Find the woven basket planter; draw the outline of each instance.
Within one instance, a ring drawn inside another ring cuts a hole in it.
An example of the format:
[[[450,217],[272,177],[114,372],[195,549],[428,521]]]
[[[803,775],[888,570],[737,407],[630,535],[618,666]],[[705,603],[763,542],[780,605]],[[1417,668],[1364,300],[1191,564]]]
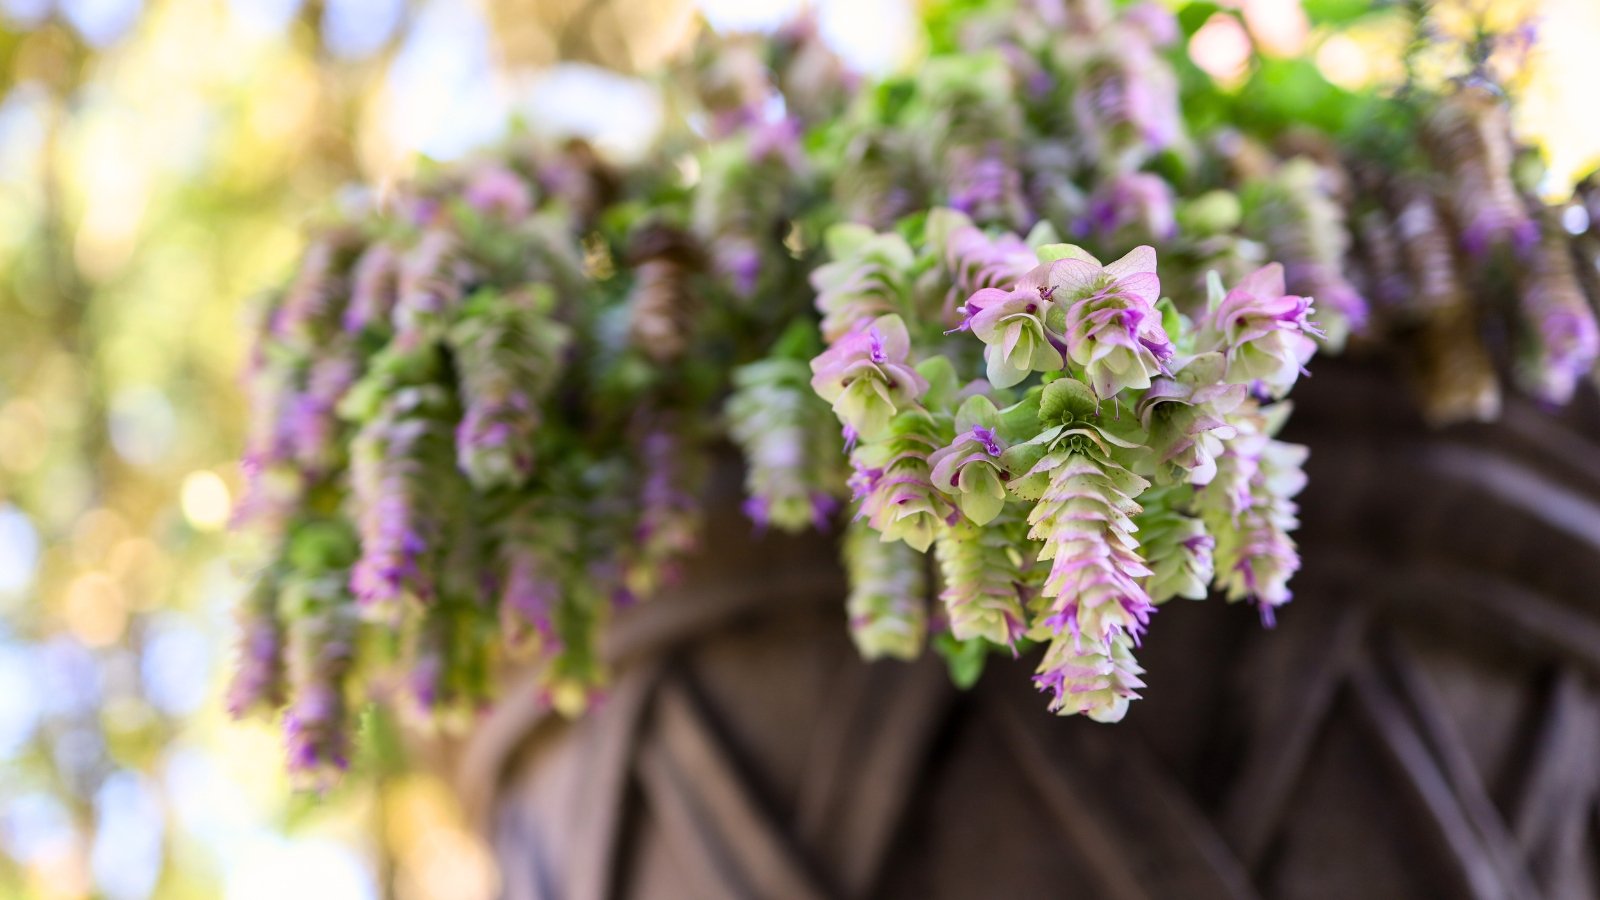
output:
[[[1150,688],[1119,726],[1051,717],[1027,680],[1030,662],[994,663],[971,692],[953,689],[937,657],[910,664],[861,662],[845,634],[842,579],[826,539],[756,538],[738,514],[736,472],[723,480],[702,551],[681,587],[621,616],[609,639],[618,674],[606,704],[575,723],[507,702],[484,722],[462,759],[462,790],[495,845],[508,898],[1107,897],[1594,897],[1600,892],[1600,412],[1587,396],[1560,420],[1513,402],[1497,426],[1426,430],[1373,368],[1324,361],[1301,391],[1289,437],[1313,447],[1300,538],[1306,563],[1277,630],[1263,632],[1252,609],[1176,600],[1161,609],[1142,654]]]

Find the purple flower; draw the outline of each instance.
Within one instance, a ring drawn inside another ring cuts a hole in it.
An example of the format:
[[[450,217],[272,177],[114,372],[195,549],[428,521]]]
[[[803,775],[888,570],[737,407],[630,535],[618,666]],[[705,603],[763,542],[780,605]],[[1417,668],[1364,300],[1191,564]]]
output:
[[[411,333],[453,311],[462,300],[463,290],[459,238],[452,232],[439,227],[424,232],[416,244],[407,250],[401,260],[398,278],[398,294],[393,314],[396,329],[402,333]]]
[[[681,437],[664,426],[658,425],[648,429],[640,443],[640,462],[644,471],[639,494],[639,513],[632,564],[626,576],[626,585],[634,594],[649,597],[664,583],[671,583],[676,574],[678,564],[698,547],[700,522],[699,509],[689,460],[683,451]]]
[[[530,185],[521,177],[506,167],[498,165],[486,165],[472,174],[463,193],[465,201],[477,211],[508,223],[518,223],[527,218],[533,208],[533,197]]]
[[[426,602],[434,597],[434,573],[423,557],[436,551],[441,518],[439,469],[448,464],[448,425],[437,416],[446,401],[440,387],[415,387],[400,389],[388,399],[376,418],[360,429],[352,449],[352,482],[362,553],[350,575],[350,590],[368,610],[394,612],[395,605],[408,596]]]
[[[1560,405],[1570,400],[1578,381],[1590,373],[1600,352],[1600,335],[1593,310],[1585,297],[1574,270],[1566,237],[1555,223],[1551,223],[1544,241],[1534,254],[1530,264],[1523,268],[1520,310],[1524,336],[1517,373],[1524,386],[1545,403]]]
[[[1150,493],[1148,500],[1141,498],[1146,508],[1135,520],[1152,573],[1145,582],[1153,603],[1160,604],[1176,596],[1197,600],[1206,598],[1214,572],[1214,551],[1216,542],[1200,519],[1177,509],[1188,493],[1183,487]]]
[[[335,687],[320,684],[304,687],[286,714],[284,722],[288,767],[292,775],[324,787],[335,773],[348,768],[348,740],[343,731],[343,703]]]
[[[341,319],[344,332],[354,334],[370,328],[388,328],[390,316],[397,300],[399,261],[392,247],[387,242],[377,242],[368,247],[357,260],[352,276],[350,300]]]
[[[998,413],[986,398],[979,396],[967,401],[957,416],[958,433],[952,443],[933,452],[928,460],[933,484],[942,491],[955,497],[964,514],[977,525],[985,525],[1000,514],[1006,499],[1006,482],[1010,478],[999,458],[1007,445],[997,436]]]
[[[854,429],[863,440],[874,441],[888,435],[890,421],[899,410],[910,407],[928,388],[927,381],[909,364],[910,340],[904,324],[898,315],[889,315],[861,324],[812,361],[812,389],[831,404],[840,421]]]
[[[513,647],[534,649],[547,657],[561,652],[561,641],[556,631],[554,616],[562,594],[562,584],[554,577],[553,568],[542,547],[529,540],[513,540],[506,543],[502,555],[504,563],[504,586],[500,594],[500,618],[508,641]]]
[[[999,389],[1019,384],[1033,371],[1046,372],[1060,371],[1064,364],[1060,335],[1051,327],[1053,263],[1031,269],[1012,290],[985,288],[973,294],[966,305],[969,316],[967,326],[985,345],[985,357],[988,381]]]
[[[953,150],[949,162],[949,206],[982,222],[1023,224],[1032,218],[1023,199],[1021,176],[1017,168],[1007,157],[997,141],[981,149],[959,148]]]
[[[1217,478],[1196,493],[1197,506],[1214,541],[1215,581],[1231,601],[1247,599],[1262,607],[1264,620],[1270,619],[1270,610],[1289,601],[1288,581],[1300,566],[1299,554],[1290,533],[1298,526],[1295,496],[1306,484],[1302,468],[1307,448],[1277,441],[1267,436],[1264,416],[1256,414],[1238,418],[1242,434],[1228,445],[1227,451],[1219,460]]]
[[[1225,355],[1227,366],[1222,379],[1232,384],[1264,384],[1272,396],[1280,397],[1288,392],[1316,350],[1314,337],[1323,335],[1311,322],[1312,304],[1310,299],[1286,294],[1284,269],[1274,262],[1250,274],[1217,302],[1215,295],[1204,326]]]
[[[559,377],[562,353],[570,338],[570,331],[549,316],[551,301],[548,290],[498,294],[479,292],[447,335],[454,353],[464,414],[455,432],[457,464],[479,490],[525,485],[534,468],[534,443],[542,421],[540,403]]]
[[[1174,44],[1182,35],[1177,18],[1170,9],[1153,0],[1142,0],[1123,9],[1120,18],[1121,22],[1140,33],[1153,47],[1165,47]]]
[[[754,296],[762,268],[761,250],[753,240],[739,235],[722,235],[718,239],[713,250],[713,266],[725,278],[736,295],[746,299]]]
[[[1084,234],[1092,232],[1105,242],[1133,242],[1127,238],[1143,240],[1168,240],[1175,236],[1177,230],[1173,195],[1170,186],[1159,176],[1143,172],[1121,173],[1102,183],[1090,199],[1087,217],[1080,222],[1079,231]]]
[[[276,613],[276,596],[280,586],[278,580],[265,575],[253,588],[249,598],[240,608],[238,656],[227,693],[226,705],[231,716],[237,718],[258,707],[276,707],[282,703],[284,694],[284,631]]]
[[[352,348],[344,345],[313,361],[304,390],[294,397],[287,414],[285,430],[295,460],[309,471],[315,473],[327,472],[335,463],[340,448],[336,439],[340,425],[336,408],[355,382],[360,370]]]
[[[353,658],[353,623],[342,610],[304,612],[291,622],[289,660],[293,694],[284,722],[288,769],[297,781],[322,790],[329,786],[348,765],[349,725],[343,685]],[[311,583],[303,587],[318,598],[319,603],[337,602],[336,586],[328,583]]]
[[[852,460],[857,472],[850,482],[859,502],[858,517],[864,517],[885,540],[902,540],[919,552],[926,551],[941,528],[959,516],[956,506],[932,484],[928,461],[935,442],[922,435],[913,433],[898,436],[857,450]]]
[[[1161,294],[1154,249],[1141,245],[1118,261],[1105,265],[1077,248],[1068,248],[1073,254],[1049,264],[1047,279],[1054,303],[1065,311],[1064,328],[1068,359],[1082,369],[1098,397],[1109,400],[1124,388],[1149,388],[1153,376],[1166,373],[1166,363],[1175,353],[1154,304]]]

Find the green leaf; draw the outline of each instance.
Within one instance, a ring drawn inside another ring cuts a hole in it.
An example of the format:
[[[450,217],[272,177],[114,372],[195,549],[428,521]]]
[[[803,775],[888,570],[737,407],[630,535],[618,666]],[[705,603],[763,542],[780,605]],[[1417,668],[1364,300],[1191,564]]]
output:
[[[846,222],[834,225],[826,231],[824,241],[829,257],[835,260],[841,260],[851,255],[854,250],[872,239],[876,236],[876,232],[868,226],[856,223]]]
[[[1313,25],[1346,25],[1370,14],[1390,11],[1395,8],[1388,4],[1374,3],[1369,0],[1303,0],[1302,4],[1306,14]]]
[[[977,425],[993,430],[997,428],[1001,415],[990,399],[983,395],[973,395],[963,402],[956,413],[955,424],[957,432],[967,431]]]
[[[1025,442],[1037,435],[1041,427],[1039,415],[1039,391],[1030,391],[1022,400],[998,412],[999,436],[1010,444]]]
[[[1178,23],[1185,37],[1190,37],[1199,30],[1212,15],[1220,11],[1221,7],[1216,2],[1205,1],[1189,3],[1177,13]]]
[[[1061,378],[1046,385],[1040,399],[1039,418],[1044,423],[1064,423],[1087,418],[1093,415],[1098,408],[1098,400],[1090,387],[1073,378]]]
[[[932,409],[943,410],[953,402],[961,387],[960,379],[952,363],[944,355],[937,355],[924,360],[916,365],[916,371],[928,381],[929,387],[923,399],[926,406]]]
[[[298,526],[290,538],[286,554],[291,567],[296,571],[312,575],[348,567],[355,561],[358,551],[356,539],[347,522],[315,521]]]
[[[974,686],[981,676],[988,656],[989,644],[981,638],[963,641],[948,633],[937,635],[933,642],[934,649],[946,660],[952,682],[960,689],[966,690]]]
[[[1041,263],[1048,263],[1063,259],[1081,259],[1098,264],[1098,260],[1091,254],[1077,245],[1064,243],[1053,243],[1042,245],[1036,248],[1036,253]]]
[[[1184,343],[1187,336],[1183,324],[1183,317],[1172,300],[1164,296],[1157,302],[1156,307],[1160,314],[1163,329],[1173,346],[1180,346]]]

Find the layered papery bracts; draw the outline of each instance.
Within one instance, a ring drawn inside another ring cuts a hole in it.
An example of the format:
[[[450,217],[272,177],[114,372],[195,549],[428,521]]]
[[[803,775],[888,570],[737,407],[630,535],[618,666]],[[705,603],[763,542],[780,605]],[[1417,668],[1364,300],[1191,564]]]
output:
[[[325,474],[336,467],[344,450],[344,442],[339,439],[343,424],[338,417],[338,406],[360,375],[360,355],[347,339],[339,338],[309,365],[304,386],[292,399],[283,424],[292,457],[305,472],[315,475]]]
[[[1226,363],[1221,380],[1230,384],[1258,386],[1271,396],[1280,398],[1287,394],[1317,349],[1313,338],[1324,336],[1311,319],[1313,312],[1311,299],[1286,294],[1283,268],[1275,262],[1248,275],[1224,294],[1219,279],[1212,279],[1207,313],[1201,343],[1219,349]]]
[[[487,610],[472,599],[451,598],[426,609],[409,637],[405,682],[412,708],[422,723],[447,733],[460,734],[469,728],[475,714],[487,700],[490,635],[494,620],[486,615]]]
[[[553,298],[544,286],[534,285],[504,294],[487,290],[476,293],[449,332],[449,344],[454,353],[463,416],[456,430],[456,453],[460,468],[479,491],[524,485],[534,468],[534,445],[543,415],[541,405],[561,373],[562,355],[570,340],[569,329],[552,318]]]
[[[1011,387],[1026,379],[1032,372],[1059,372],[1065,365],[1063,349],[1067,344],[1062,334],[1065,318],[1060,309],[1052,303],[1054,268],[1048,264],[1033,268],[1012,289],[984,288],[973,294],[964,305],[969,314],[965,326],[985,344],[986,373],[990,383],[997,388]]]
[[[989,522],[985,527],[961,520],[940,532],[934,546],[943,586],[940,594],[951,635],[960,640],[982,639],[999,647],[1014,648],[1027,631],[1026,607],[1032,596],[1024,553],[1029,550],[1026,538],[1027,525],[1018,517]]]
[[[831,342],[840,340],[864,321],[899,312],[905,308],[915,256],[904,238],[892,232],[878,234],[866,226],[844,223],[832,227],[827,231],[826,244],[832,261],[817,268],[809,279],[817,292],[816,307],[822,315],[821,329],[825,339]]]
[[[501,164],[489,163],[481,165],[468,175],[462,194],[465,203],[480,214],[507,224],[520,224],[533,211],[535,198],[532,185],[513,170]]]
[[[268,324],[273,339],[301,353],[313,353],[341,330],[342,322],[351,294],[350,269],[362,247],[358,230],[350,225],[330,227],[311,240],[293,278],[271,316]]]
[[[1175,352],[1154,304],[1161,295],[1154,250],[1148,246],[1139,246],[1118,261],[1105,265],[1077,247],[1063,246],[1059,252],[1067,255],[1049,264],[1043,275],[1029,277],[1044,284],[1039,290],[1064,312],[1064,330],[1068,361],[1081,369],[1099,399],[1108,400],[1125,388],[1143,389],[1149,387],[1153,378],[1164,373]]]
[[[920,656],[926,640],[927,610],[926,562],[923,556],[903,543],[887,541],[858,521],[845,530],[842,555],[851,587],[847,603],[850,631],[857,648],[866,659],[891,658],[910,660]]]
[[[914,157],[905,134],[891,129],[862,130],[843,148],[843,163],[833,181],[833,196],[847,221],[861,223],[880,230],[891,227],[898,219],[914,211],[925,191],[915,170]]]
[[[811,362],[813,391],[832,404],[835,413],[846,428],[864,440],[873,441],[888,435],[891,420],[901,411],[910,408],[927,389],[927,381],[910,364],[910,339],[904,323],[898,315],[886,315],[870,321],[863,321]]]
[[[1062,635],[1105,652],[1117,635],[1139,637],[1154,607],[1141,582],[1152,573],[1139,553],[1132,516],[1142,509],[1134,499],[1149,483],[1110,460],[1099,437],[1090,429],[1076,429],[1062,436],[1066,446],[1041,458],[1025,477],[1049,479],[1044,490],[1028,517],[1030,538],[1042,543],[1038,561],[1052,564],[1044,582],[1031,636],[1041,641]]]
[[[647,225],[632,237],[627,259],[635,280],[630,296],[629,336],[632,344],[658,365],[668,365],[680,359],[689,348],[701,306],[694,279],[706,266],[703,250],[692,236],[683,230],[659,222]]]
[[[1133,641],[1129,635],[1119,633],[1105,648],[1086,644],[1066,635],[1059,635],[1049,640],[1046,650],[1033,678],[1035,686],[1050,697],[1048,707],[1051,712],[1061,715],[1084,714],[1096,722],[1119,722],[1126,714],[1130,701],[1139,697],[1138,689],[1145,686],[1139,676],[1144,673],[1132,655]]]
[[[1145,585],[1152,602],[1159,605],[1174,597],[1198,600],[1205,599],[1214,574],[1214,557],[1215,540],[1198,517],[1187,512],[1192,505],[1192,488],[1175,486],[1149,492],[1139,499],[1144,509],[1135,519],[1145,556],[1150,562],[1151,574],[1146,578]]]
[[[1302,467],[1308,450],[1269,437],[1277,411],[1239,419],[1243,434],[1231,443],[1219,464],[1219,476],[1196,493],[1196,506],[1214,540],[1215,584],[1231,601],[1248,600],[1258,606],[1265,624],[1273,623],[1276,608],[1288,602],[1292,596],[1287,583],[1300,566],[1297,548],[1290,533],[1298,526],[1295,498],[1306,482]]]
[[[811,526],[824,530],[837,507],[836,493],[843,478],[839,438],[827,407],[810,388],[807,364],[794,359],[774,358],[744,366],[733,373],[735,389],[726,406],[729,436],[743,451],[746,464],[746,512],[758,526],[770,525],[792,533]]]
[[[398,299],[400,266],[400,258],[392,244],[386,241],[379,241],[367,246],[358,259],[351,275],[351,296],[342,318],[342,328],[348,334],[358,334],[369,331],[386,332],[392,328],[393,311]]]
[[[1169,241],[1176,235],[1175,201],[1170,185],[1158,175],[1142,172],[1119,173],[1103,182],[1089,198],[1087,211],[1075,230],[1079,236],[1094,236],[1105,246],[1125,248],[1148,241]]]
[[[1104,29],[1088,46],[1082,61],[1074,60],[1078,81],[1071,105],[1084,145],[1084,153],[1105,175],[1136,170],[1156,154],[1179,143],[1183,137],[1182,117],[1179,113],[1176,78],[1138,28]]]
[[[896,416],[890,427],[890,433],[880,440],[864,444],[851,454],[851,463],[855,470],[851,483],[859,513],[886,540],[900,540],[920,552],[927,550],[941,529],[961,515],[955,503],[933,484],[929,459],[931,454],[942,446],[940,428],[926,411],[910,410]]]
[[[1038,265],[1037,255],[1028,242],[1009,232],[991,235],[976,227],[966,215],[954,209],[937,208],[929,212],[927,229],[929,243],[938,255],[941,263],[954,288],[968,296],[980,290],[989,288],[1002,289],[1013,286]]]
[[[1037,255],[1028,242],[1008,231],[992,236],[974,226],[968,217],[954,209],[938,208],[930,211],[927,224],[928,245],[938,256],[949,286],[945,300],[944,319],[947,326],[956,329],[969,329],[971,318],[979,309],[965,303],[969,297],[982,290],[1009,290],[1038,265]]]
[[[557,515],[551,505],[529,500],[519,505],[507,518],[503,526],[498,551],[498,608],[504,642],[515,655],[549,659],[564,649],[556,627],[556,613],[566,593],[572,570],[572,560],[579,549],[576,531],[572,523]]]
[[[661,587],[676,584],[681,576],[679,565],[698,547],[701,528],[701,509],[699,499],[704,473],[687,436],[666,417],[659,417],[657,421],[645,426],[637,442],[641,477],[639,482],[634,548],[626,555],[625,588],[635,596],[650,597]]]
[[[794,184],[798,174],[784,152],[769,141],[747,136],[743,139],[715,144],[700,157],[701,176],[692,211],[693,231],[711,251],[711,268],[735,295],[746,300],[754,297],[764,273],[772,264],[771,249],[775,242],[768,230],[782,215],[788,185]]]
[[[1501,403],[1499,380],[1480,331],[1471,296],[1464,285],[1449,230],[1434,198],[1426,191],[1414,186],[1402,194],[1395,228],[1412,288],[1408,306],[1419,323],[1412,366],[1419,384],[1423,408],[1428,418],[1440,424],[1469,419],[1490,420],[1498,415]]]
[[[999,435],[999,414],[987,397],[977,396],[966,401],[958,412],[955,420],[956,436],[951,443],[933,452],[928,460],[934,485],[954,498],[965,516],[977,525],[985,525],[999,515],[1007,499],[1006,483],[1011,478],[1000,457],[1008,445]]]
[[[1245,385],[1223,383],[1222,378],[1227,364],[1220,354],[1214,352],[1183,359],[1174,363],[1172,376],[1158,378],[1140,400],[1137,409],[1141,423],[1149,436],[1154,475],[1161,481],[1206,484],[1216,475],[1218,457],[1223,451],[1224,443],[1238,433],[1228,419],[1246,400]]]
[[[923,166],[943,191],[942,203],[957,209],[981,223],[1020,228],[1031,222],[1017,166],[1015,137],[1022,131],[1021,111],[1012,100],[1016,92],[1009,69],[999,54],[934,59],[919,70],[917,100],[907,113],[906,127],[917,136]]]

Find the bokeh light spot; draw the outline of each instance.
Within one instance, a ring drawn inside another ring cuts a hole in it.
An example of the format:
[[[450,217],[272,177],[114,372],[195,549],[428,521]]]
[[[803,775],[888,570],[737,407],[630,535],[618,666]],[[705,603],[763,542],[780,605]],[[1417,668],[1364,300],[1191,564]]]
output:
[[[180,498],[183,515],[191,526],[200,531],[215,531],[225,527],[232,513],[232,501],[228,487],[219,475],[210,470],[199,470],[187,475],[182,484]]]

